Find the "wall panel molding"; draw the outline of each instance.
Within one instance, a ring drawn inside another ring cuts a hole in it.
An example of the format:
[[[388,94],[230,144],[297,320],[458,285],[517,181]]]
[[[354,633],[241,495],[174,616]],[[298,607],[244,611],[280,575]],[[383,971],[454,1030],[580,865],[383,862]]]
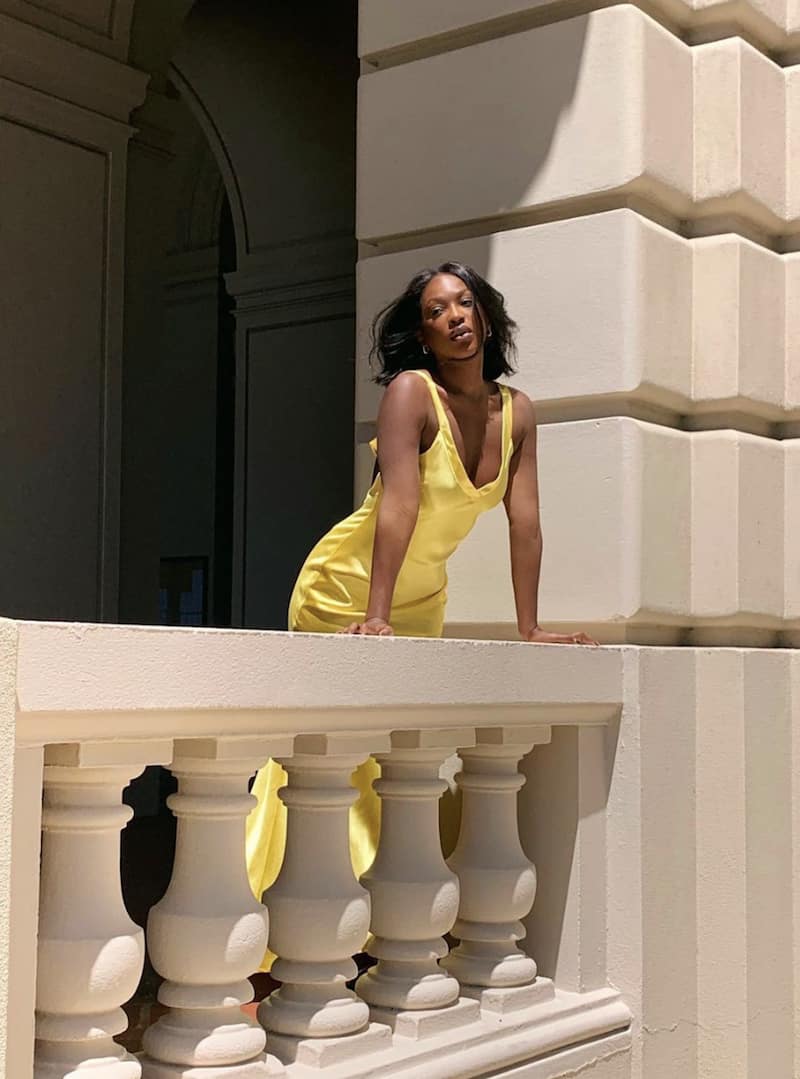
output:
[[[83,107],[101,115],[125,122],[129,119],[130,114],[144,99],[148,76],[114,58],[59,37],[40,28],[0,13],[0,77]]]
[[[61,184],[63,200],[52,194],[32,212],[25,189],[30,180],[23,171],[3,177],[3,204],[41,245],[59,245],[52,262],[56,266],[73,257],[71,248],[84,253],[85,288],[79,275],[61,286],[78,290],[71,296],[50,293],[50,268],[45,261],[33,261],[34,244],[18,268],[8,267],[16,276],[12,289],[19,302],[5,316],[6,335],[21,332],[38,304],[64,334],[49,344],[76,409],[90,424],[75,443],[83,454],[87,439],[94,440],[96,487],[88,491],[89,476],[69,480],[79,483],[96,522],[96,534],[89,536],[92,552],[81,572],[94,575],[93,598],[84,588],[78,595],[66,581],[59,599],[59,587],[49,596],[29,583],[31,611],[37,617],[80,617],[110,620],[116,616],[118,584],[121,374],[126,146],[132,129],[125,123],[2,78],[0,82],[0,143],[25,146],[36,159],[43,183]],[[49,360],[41,350],[47,336],[29,340],[39,364]],[[69,208],[76,198],[84,198],[86,221]],[[51,461],[53,468],[71,468],[68,457]],[[25,390],[48,407],[33,382]],[[51,534],[53,543],[70,519],[68,515]],[[74,527],[87,531],[88,521],[79,520]],[[54,437],[57,441],[58,421],[54,416]],[[30,343],[22,338],[23,355]],[[83,194],[78,187],[93,183]]]
[[[0,0],[0,12],[57,37],[122,60],[127,58],[135,0]]]

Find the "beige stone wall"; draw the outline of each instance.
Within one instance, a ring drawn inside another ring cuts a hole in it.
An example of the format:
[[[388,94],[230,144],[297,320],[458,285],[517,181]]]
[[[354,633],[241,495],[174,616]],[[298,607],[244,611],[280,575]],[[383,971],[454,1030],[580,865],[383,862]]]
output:
[[[539,412],[544,556],[541,617],[553,626],[589,625],[603,641],[772,644],[796,639],[800,590],[796,557],[797,454],[800,408],[794,326],[800,311],[797,276],[796,69],[765,53],[779,41],[787,59],[793,32],[787,13],[738,8],[741,36],[705,40],[731,30],[715,7],[666,6],[650,13],[622,4],[559,22],[547,4],[419,5],[392,15],[388,4],[364,3],[360,35],[365,59],[361,85],[358,229],[361,240],[358,417],[361,438],[368,437],[379,397],[367,381],[368,317],[400,289],[415,269],[454,257],[471,263],[503,291],[521,328],[518,384],[536,400]],[[451,565],[450,633],[515,634],[502,518],[485,518]],[[356,485],[363,488],[368,462],[361,453]]]
[[[664,2],[606,7],[569,19],[551,3],[407,3],[362,0],[358,231],[360,246],[357,429],[361,443],[372,433],[379,395],[368,380],[369,320],[420,267],[455,258],[471,263],[503,291],[520,326],[519,385],[538,405],[544,554],[540,615],[552,627],[590,627],[602,641],[695,647],[626,649],[626,702],[618,729],[556,731],[551,744],[530,756],[519,812],[525,846],[538,867],[540,888],[528,925],[530,950],[557,984],[585,989],[608,982],[621,988],[635,1015],[633,1056],[620,1066],[631,1079],[754,1079],[798,1075],[798,872],[798,654],[790,649],[722,649],[716,645],[795,645],[800,637],[800,364],[798,360],[798,17],[789,5]],[[449,633],[515,637],[505,517],[500,509],[484,518],[450,565]],[[367,482],[369,461],[363,445],[357,450],[356,495]]]

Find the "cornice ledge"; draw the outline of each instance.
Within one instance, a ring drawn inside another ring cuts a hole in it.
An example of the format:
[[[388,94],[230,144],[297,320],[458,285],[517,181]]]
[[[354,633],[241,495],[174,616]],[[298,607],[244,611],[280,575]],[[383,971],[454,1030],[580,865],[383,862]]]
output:
[[[316,317],[324,317],[325,312],[346,314],[355,311],[355,288],[352,275],[348,275],[327,279],[281,286],[263,283],[255,274],[249,280],[238,282],[238,291],[228,290],[235,296],[237,313],[272,312],[292,318],[291,312],[299,308],[308,309],[307,313]]]
[[[335,280],[354,276],[356,257],[356,241],[351,233],[303,237],[273,245],[261,245],[248,252],[240,261],[238,270],[226,275],[226,284],[231,295],[236,296],[256,292],[262,292]]]
[[[162,157],[167,161],[173,159],[173,149],[175,133],[180,123],[181,106],[177,99],[154,89],[152,84],[147,87],[147,91],[142,104],[133,111],[130,121],[135,130],[133,142],[143,149]]]
[[[0,77],[119,121],[128,122],[131,111],[144,101],[149,75],[109,57],[4,14],[0,14]]]

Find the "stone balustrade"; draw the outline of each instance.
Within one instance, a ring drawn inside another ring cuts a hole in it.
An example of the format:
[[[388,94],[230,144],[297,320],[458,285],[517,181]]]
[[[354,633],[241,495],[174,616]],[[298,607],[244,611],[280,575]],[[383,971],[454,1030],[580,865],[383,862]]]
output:
[[[525,1075],[553,1075],[552,1054],[569,1046],[588,1060],[601,1040],[623,1047],[632,1015],[616,990],[603,983],[578,992],[554,985],[520,945],[536,891],[536,874],[521,845],[517,817],[521,759],[549,741],[553,726],[599,727],[617,721],[624,659],[619,649],[542,648],[506,642],[375,640],[266,633],[3,622],[0,628],[3,661],[15,658],[12,694],[0,695],[1,729],[14,731],[13,845],[17,849],[38,849],[41,823],[41,874],[29,856],[10,877],[11,928],[16,944],[9,956],[8,1076],[20,1079],[258,1079],[273,1077],[400,1075],[429,1079],[492,1074],[546,1057],[549,1071],[525,1071]],[[118,836],[132,813],[122,802],[123,789],[146,765],[170,767],[179,785],[168,804],[178,820],[172,880],[143,929],[131,922],[122,900]],[[281,761],[289,778],[280,795],[288,811],[286,855],[279,876],[262,898],[251,895],[245,870],[244,833],[250,777],[270,756]],[[377,858],[359,882],[353,875],[348,846],[348,811],[355,798],[350,774],[371,754],[381,765],[382,832]],[[145,1033],[142,1054],[132,1057],[113,1039],[125,1029],[123,1006],[137,986],[143,967],[145,936],[165,1012]],[[457,750],[461,757],[462,826],[455,850],[445,863],[437,831],[441,765]],[[253,1014],[242,1009],[253,997],[248,977],[259,965],[268,944],[277,957],[272,972],[280,985]],[[364,950],[378,963],[356,981],[355,954]],[[34,804],[43,793],[41,822]]]

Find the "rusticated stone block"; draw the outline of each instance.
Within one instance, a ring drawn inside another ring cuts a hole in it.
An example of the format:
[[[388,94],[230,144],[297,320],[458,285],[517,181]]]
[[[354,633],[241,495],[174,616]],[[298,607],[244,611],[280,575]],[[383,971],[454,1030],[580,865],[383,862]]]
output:
[[[486,218],[495,218],[614,191],[643,195],[682,217],[688,212],[692,188],[692,62],[689,48],[634,7],[624,5],[464,48],[371,74],[361,83],[358,236],[365,241]],[[453,102],[458,102],[463,124],[453,125]],[[475,79],[475,71],[491,71],[491,79]]]
[[[687,414],[696,427],[728,425],[765,433],[765,424],[797,422],[800,413],[800,254],[779,255],[733,233],[688,241],[628,210],[616,210],[368,259],[359,266],[360,308],[356,418],[364,424],[375,420],[380,396],[368,364],[370,319],[419,268],[456,257],[473,265],[505,294],[510,314],[519,322],[519,370],[513,382],[536,400],[541,421],[621,414],[663,420]]]
[[[606,640],[677,641],[687,629],[738,636],[788,628],[792,608],[785,606],[784,527],[797,531],[796,513],[787,475],[787,443],[729,430],[689,433],[623,418],[608,419],[545,425],[540,430],[540,483],[544,553],[540,591],[540,619],[547,625],[592,627]],[[501,509],[484,517],[450,562],[448,632],[515,636],[515,619],[507,556],[506,523]]]

